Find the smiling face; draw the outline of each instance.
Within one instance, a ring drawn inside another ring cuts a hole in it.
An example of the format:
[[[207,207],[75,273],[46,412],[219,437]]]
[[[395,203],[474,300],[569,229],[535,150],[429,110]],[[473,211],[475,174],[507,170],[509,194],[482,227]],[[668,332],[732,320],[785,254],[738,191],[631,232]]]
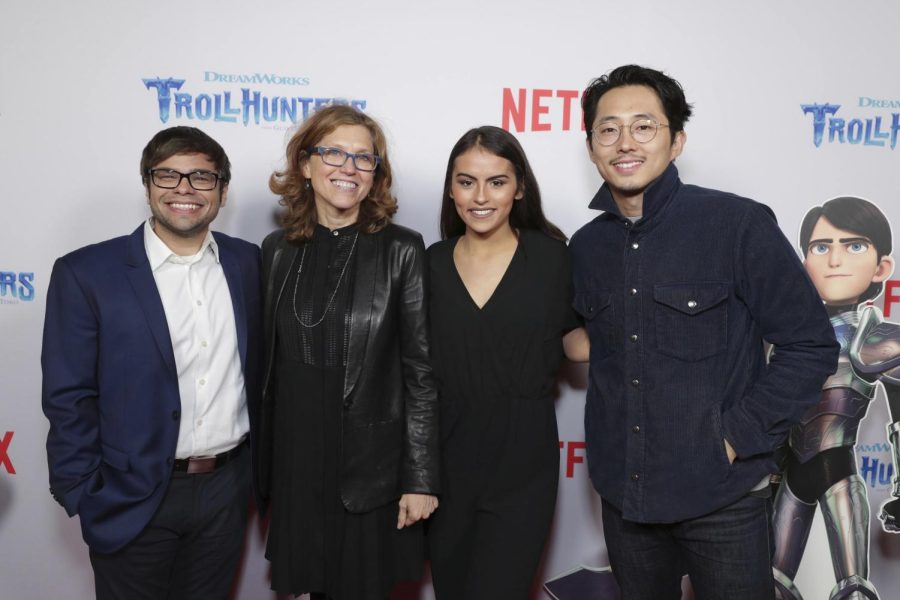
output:
[[[450,191],[450,196],[453,200],[458,214],[466,226],[466,234],[487,238],[499,233],[501,234],[511,232],[509,217],[514,203],[523,197],[512,163],[508,160],[491,153],[479,146],[475,146],[457,157],[454,162]]]
[[[843,305],[858,304],[861,296],[871,284],[885,281],[893,272],[893,259],[888,256],[879,257],[878,252],[871,240],[858,234],[835,227],[825,217],[820,217],[813,229],[805,254],[804,265],[820,296],[827,305]]]
[[[374,182],[375,172],[366,172],[356,169],[353,160],[348,157],[344,165],[339,167],[327,165],[318,154],[314,154],[305,160],[302,166],[303,176],[309,180],[314,192],[318,222],[332,229],[354,223],[358,220],[359,207],[370,191]],[[335,147],[351,153],[374,153],[372,137],[368,129],[361,125],[341,125],[317,142],[316,146]]]
[[[176,254],[191,254],[198,250],[221,206],[225,206],[227,195],[227,185],[220,181],[214,190],[206,191],[198,191],[192,188],[186,176],[175,189],[159,188],[148,179],[146,188],[148,201],[154,220],[154,230],[161,240]],[[153,168],[170,169],[186,174],[196,171],[218,172],[215,164],[204,154],[176,154],[153,166]]]
[[[661,126],[653,139],[645,143],[636,143],[628,129],[635,120],[650,119],[666,126],[668,122],[660,98],[652,88],[641,85],[629,85],[611,89],[600,97],[592,129],[596,131],[598,125],[609,122],[618,125],[621,130],[618,140],[609,146],[602,146],[598,141],[598,135],[594,134],[586,143],[590,158],[609,187],[614,199],[624,214],[631,216],[624,208],[630,200],[632,206],[641,207],[644,190],[663,173],[671,161],[681,154],[685,138],[684,131],[677,132],[673,142],[670,130]]]

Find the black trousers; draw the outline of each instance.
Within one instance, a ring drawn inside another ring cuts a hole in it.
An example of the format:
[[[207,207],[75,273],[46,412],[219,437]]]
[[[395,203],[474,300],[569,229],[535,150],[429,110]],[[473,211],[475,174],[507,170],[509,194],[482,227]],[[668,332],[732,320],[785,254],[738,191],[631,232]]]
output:
[[[237,457],[211,473],[199,474],[173,473],[165,496],[157,512],[139,536],[120,551],[109,555],[90,552],[98,600],[160,600],[219,599],[226,600],[229,596],[241,553],[251,491],[250,451],[246,444]]]

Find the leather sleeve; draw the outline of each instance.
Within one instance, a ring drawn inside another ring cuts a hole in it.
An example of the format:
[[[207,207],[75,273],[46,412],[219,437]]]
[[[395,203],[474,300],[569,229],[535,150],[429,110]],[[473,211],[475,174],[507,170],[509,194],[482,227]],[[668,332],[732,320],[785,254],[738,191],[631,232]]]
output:
[[[436,387],[429,358],[429,338],[428,325],[425,248],[421,236],[416,235],[414,241],[402,245],[401,256],[400,338],[406,424],[400,485],[400,493],[420,493],[437,494],[439,489],[438,402]]]

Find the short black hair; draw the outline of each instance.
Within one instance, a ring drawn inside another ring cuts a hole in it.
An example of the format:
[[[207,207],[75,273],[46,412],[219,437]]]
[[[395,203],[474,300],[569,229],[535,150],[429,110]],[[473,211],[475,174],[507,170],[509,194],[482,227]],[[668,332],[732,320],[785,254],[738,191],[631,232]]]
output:
[[[143,150],[140,165],[140,170],[142,181],[147,186],[149,170],[168,158],[178,154],[205,154],[215,166],[221,182],[225,186],[231,179],[230,162],[222,146],[212,138],[201,130],[194,127],[182,126],[176,126],[159,131],[148,143]]]
[[[587,139],[591,140],[593,124],[599,100],[605,93],[614,88],[633,85],[641,85],[651,88],[659,97],[667,119],[672,140],[678,132],[683,131],[684,125],[689,119],[692,113],[692,105],[687,102],[682,88],[679,82],[660,71],[650,68],[632,64],[621,66],[593,80],[584,91],[581,99],[584,118],[584,123]]]
[[[799,239],[799,247],[804,259],[808,254],[812,233],[820,218],[824,218],[835,227],[864,237],[870,240],[875,248],[878,261],[892,253],[892,234],[890,224],[883,212],[873,203],[862,198],[851,196],[844,196],[830,199],[821,206],[815,206],[808,211],[801,224]],[[860,297],[860,302],[874,299],[882,292],[883,283],[872,283]]]

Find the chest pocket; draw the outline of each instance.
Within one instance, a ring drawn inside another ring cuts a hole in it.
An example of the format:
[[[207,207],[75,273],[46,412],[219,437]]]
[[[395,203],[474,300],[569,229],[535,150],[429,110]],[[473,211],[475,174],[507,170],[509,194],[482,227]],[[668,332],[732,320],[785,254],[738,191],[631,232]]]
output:
[[[727,334],[727,299],[729,295],[729,285],[722,282],[697,282],[656,285],[653,292],[655,301],[654,312],[657,351],[663,354],[687,361],[698,361],[717,354],[726,348]]]
[[[618,339],[611,292],[607,291],[585,293],[576,293],[573,304],[576,311],[584,320],[591,342],[590,356],[592,360],[606,357],[615,350]]]

